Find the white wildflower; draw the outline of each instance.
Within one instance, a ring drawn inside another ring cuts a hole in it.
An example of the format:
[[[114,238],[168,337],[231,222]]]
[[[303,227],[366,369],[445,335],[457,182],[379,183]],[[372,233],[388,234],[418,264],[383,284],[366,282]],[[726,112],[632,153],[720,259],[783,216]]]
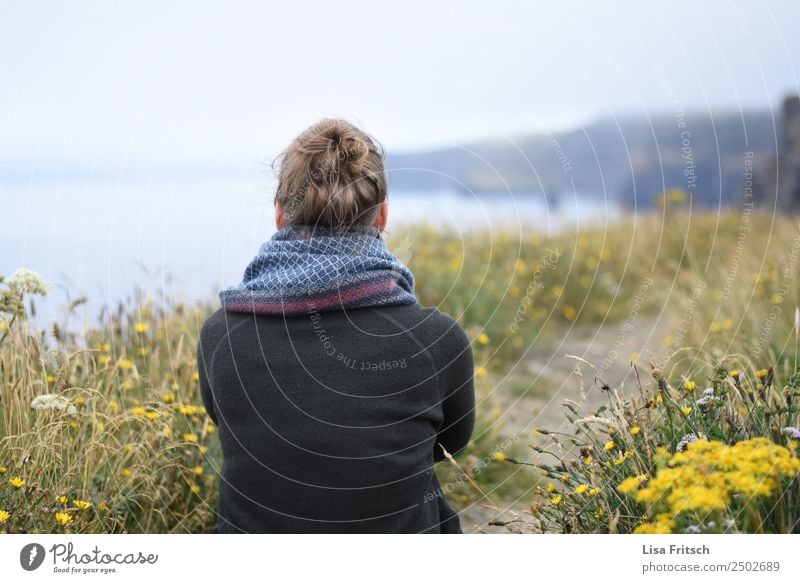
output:
[[[6,280],[7,285],[12,289],[24,293],[41,295],[43,296],[47,294],[47,285],[43,277],[35,272],[24,268],[16,271]]]
[[[696,404],[702,407],[706,407],[710,405],[714,405],[718,404],[718,399],[714,396],[714,387],[708,387],[704,390],[703,395],[700,399],[696,400]]]
[[[701,439],[706,439],[706,437],[703,433],[695,434],[685,434],[675,448],[680,452],[685,451],[689,444],[693,443]]]
[[[60,395],[52,394],[46,394],[44,395],[40,395],[34,398],[31,404],[32,409],[39,411],[49,411],[47,410],[63,411],[71,415],[77,415],[77,408],[70,402],[70,400]]]
[[[790,426],[782,428],[782,432],[787,435],[791,439],[800,440],[800,428]]]

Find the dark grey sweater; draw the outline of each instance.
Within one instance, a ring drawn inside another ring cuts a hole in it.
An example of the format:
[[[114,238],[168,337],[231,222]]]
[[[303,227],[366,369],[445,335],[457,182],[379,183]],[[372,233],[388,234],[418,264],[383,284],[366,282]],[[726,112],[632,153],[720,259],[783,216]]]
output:
[[[467,336],[451,317],[435,309],[406,305],[324,312],[292,317],[257,316],[217,311],[203,325],[198,350],[201,395],[210,416],[218,426],[224,461],[221,469],[217,532],[308,532],[331,533],[372,532],[461,532],[457,516],[448,506],[432,466],[443,458],[440,444],[454,455],[468,443],[474,426],[473,358]]]

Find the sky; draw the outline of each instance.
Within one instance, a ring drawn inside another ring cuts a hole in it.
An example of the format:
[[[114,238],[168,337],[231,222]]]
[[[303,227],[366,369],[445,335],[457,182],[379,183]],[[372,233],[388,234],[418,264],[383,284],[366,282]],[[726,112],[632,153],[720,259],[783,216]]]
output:
[[[112,303],[134,288],[170,272],[192,298],[212,297],[210,290],[237,282],[254,251],[274,230],[274,177],[266,166],[303,128],[326,116],[346,117],[373,134],[392,152],[440,148],[478,140],[508,141],[530,132],[573,128],[606,116],[771,108],[779,105],[783,95],[798,92],[800,3],[783,1],[620,1],[498,2],[407,0],[400,2],[302,1],[281,2],[127,1],[72,1],[0,0],[0,217],[0,274],[24,267],[38,271],[63,292],[48,294],[47,317],[59,319],[63,300],[85,292],[97,303]],[[462,207],[491,225],[497,218],[482,200],[450,201],[418,192],[417,198],[393,198],[390,223],[421,208],[444,223],[461,224],[453,211]]]
[[[273,158],[296,133],[323,116],[341,116],[360,124],[393,151],[430,149],[477,139],[501,140],[531,131],[568,128],[608,115],[669,112],[678,106],[690,111],[776,107],[784,94],[798,91],[800,2],[791,1],[539,2],[437,2],[409,0],[401,2],[296,1],[288,2],[118,1],[52,2],[0,1],[0,175],[46,177],[48,173],[120,165],[147,169],[195,165],[219,171]]]

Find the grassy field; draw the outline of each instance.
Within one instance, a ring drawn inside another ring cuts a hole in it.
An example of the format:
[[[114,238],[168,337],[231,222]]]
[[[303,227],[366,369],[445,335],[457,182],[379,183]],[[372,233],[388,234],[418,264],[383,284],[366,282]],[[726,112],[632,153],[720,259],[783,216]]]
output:
[[[666,208],[664,212],[546,237],[539,233],[485,232],[447,233],[428,226],[392,233],[388,244],[415,272],[419,300],[457,316],[474,342],[479,421],[471,446],[452,464],[439,464],[442,483],[456,506],[518,530],[572,532],[738,531],[773,532],[798,531],[797,428],[800,377],[796,376],[798,331],[795,316],[800,297],[797,279],[800,225],[792,218],[728,211],[718,215]],[[38,330],[25,319],[42,288],[33,275],[18,274],[0,285],[0,528],[10,532],[205,532],[213,525],[219,447],[198,395],[195,350],[198,329],[213,306],[185,306],[169,298],[140,298],[105,311],[98,325],[79,337],[65,330]],[[559,386],[543,384],[530,373],[530,365],[566,338],[584,333],[637,381],[621,388],[602,363],[575,360],[583,373],[567,372]],[[538,405],[579,382],[587,401],[568,403],[564,420],[532,431]],[[658,350],[626,355],[616,348],[621,334],[644,334]],[[513,518],[497,519],[506,510]]]

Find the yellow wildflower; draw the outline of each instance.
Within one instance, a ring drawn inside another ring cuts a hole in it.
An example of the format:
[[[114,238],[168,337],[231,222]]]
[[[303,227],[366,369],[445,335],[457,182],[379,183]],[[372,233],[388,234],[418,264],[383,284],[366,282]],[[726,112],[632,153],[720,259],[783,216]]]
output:
[[[562,500],[562,496],[560,494],[556,494],[558,495],[555,495],[550,498],[550,502],[555,506],[557,506],[561,504]]]
[[[634,534],[668,534],[672,533],[671,528],[668,524],[658,523],[643,523],[638,526],[633,530]]]
[[[87,510],[92,507],[92,503],[87,501],[75,499],[73,503],[75,507],[81,510]]]
[[[640,434],[641,431],[640,427],[636,426],[635,426],[630,429],[630,432],[632,436],[636,436]]]
[[[661,456],[662,463],[656,461],[661,467],[646,487],[637,493],[637,501],[646,503],[664,501],[673,514],[693,511],[705,513],[726,509],[737,493],[747,499],[773,495],[780,491],[780,478],[795,478],[800,472],[800,462],[789,449],[780,446],[766,438],[760,437],[738,442],[731,446],[719,441],[698,440],[689,444],[686,449],[671,456]]]
[[[547,488],[546,486],[547,491],[551,493],[555,491],[555,485],[552,483],[548,483]]]
[[[199,381],[199,373],[198,371],[194,371],[192,375],[192,380],[196,382]]]
[[[485,346],[489,344],[490,340],[489,336],[485,333],[481,333],[477,338],[478,343]]]
[[[103,511],[101,512],[106,512],[110,510],[109,506],[103,501],[98,506],[98,510]]]
[[[691,392],[693,392],[696,388],[696,382],[692,380],[689,380],[684,383],[684,387],[686,391]]]
[[[575,493],[581,495],[579,494],[584,494],[588,489],[588,485],[584,484],[579,484],[575,489]]]
[[[56,512],[54,515],[57,522],[63,527],[68,525],[73,521],[71,514],[67,512]]]
[[[475,370],[475,376],[478,378],[484,378],[488,375],[488,371],[483,367],[477,367]]]
[[[6,523],[9,517],[10,517],[10,513],[4,509],[0,509],[0,524]]]
[[[687,416],[692,412],[693,408],[690,406],[685,406],[681,408],[681,412],[685,415]]]
[[[120,475],[122,478],[126,478],[131,476],[132,472],[129,468],[125,468],[121,470]]]
[[[26,483],[26,481],[22,478],[18,476],[15,476],[9,480],[9,482],[14,488],[19,489],[23,487]]]
[[[57,499],[60,504],[65,505],[68,503],[68,498],[66,495],[62,495],[57,498]]]
[[[199,494],[201,490],[200,486],[197,484],[192,484],[190,488],[192,493],[197,494]]]
[[[148,331],[150,326],[149,323],[145,322],[137,322],[134,327],[136,332],[140,334],[142,334]]]
[[[195,466],[193,469],[193,473],[198,476],[202,475],[204,472],[204,468],[201,466]]]
[[[639,487],[640,483],[639,479],[636,476],[627,478],[616,487],[618,491],[624,494],[628,494],[632,492]]]
[[[190,443],[197,443],[198,441],[198,437],[196,434],[192,433],[186,433],[182,436],[184,440]]]
[[[598,487],[594,487],[589,490],[589,495],[592,496],[596,496],[600,493],[601,489]]]
[[[616,446],[615,442],[613,440],[609,440],[604,444],[604,448],[602,448],[606,451],[610,451],[613,450]]]
[[[497,461],[501,462],[506,460],[508,458],[507,457],[503,452],[499,451],[494,454],[494,460]]]
[[[587,455],[584,461],[586,465],[591,465],[591,464],[593,461],[593,456],[591,455]]]
[[[208,451],[208,447],[206,446],[202,445],[198,447],[200,454],[205,455]]]
[[[7,471],[7,467],[1,466],[0,467],[0,475],[5,474]]]

